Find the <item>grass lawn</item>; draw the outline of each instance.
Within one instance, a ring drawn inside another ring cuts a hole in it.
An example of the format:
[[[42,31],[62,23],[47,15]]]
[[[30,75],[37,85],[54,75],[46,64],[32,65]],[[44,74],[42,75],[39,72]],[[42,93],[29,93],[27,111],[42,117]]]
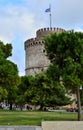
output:
[[[65,121],[70,120],[72,121],[77,120],[77,113],[72,113],[74,112],[69,113],[55,112],[48,112],[32,111],[14,111],[0,110],[0,125],[41,125],[41,122],[44,121]]]

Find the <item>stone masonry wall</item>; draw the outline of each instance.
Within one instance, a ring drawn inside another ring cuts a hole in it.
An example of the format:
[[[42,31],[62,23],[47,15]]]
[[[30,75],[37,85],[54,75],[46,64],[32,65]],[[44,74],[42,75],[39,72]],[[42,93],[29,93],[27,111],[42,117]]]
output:
[[[49,35],[49,34],[57,32],[58,33],[65,31],[66,30],[64,30],[60,28],[46,28],[42,29],[39,29],[36,33],[36,38],[32,38],[25,41],[25,60],[26,70],[25,68],[26,75],[35,75],[35,74],[47,69],[47,68],[50,63],[50,62],[46,56],[46,55],[43,42],[44,42],[43,40],[45,36]]]

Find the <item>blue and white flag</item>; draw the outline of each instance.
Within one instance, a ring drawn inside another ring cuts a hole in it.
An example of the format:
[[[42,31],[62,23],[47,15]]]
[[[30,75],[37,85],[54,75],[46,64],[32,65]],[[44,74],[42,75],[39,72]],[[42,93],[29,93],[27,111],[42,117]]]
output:
[[[49,8],[44,11],[46,12],[50,12],[51,11],[50,8]]]

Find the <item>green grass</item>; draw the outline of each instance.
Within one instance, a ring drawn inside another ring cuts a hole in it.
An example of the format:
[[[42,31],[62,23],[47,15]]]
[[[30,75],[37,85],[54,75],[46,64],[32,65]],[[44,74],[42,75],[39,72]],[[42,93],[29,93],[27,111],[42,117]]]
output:
[[[41,125],[41,122],[44,121],[66,121],[70,120],[72,121],[77,120],[77,113],[70,113],[54,112],[48,112],[32,111],[14,111],[0,110],[0,125]]]

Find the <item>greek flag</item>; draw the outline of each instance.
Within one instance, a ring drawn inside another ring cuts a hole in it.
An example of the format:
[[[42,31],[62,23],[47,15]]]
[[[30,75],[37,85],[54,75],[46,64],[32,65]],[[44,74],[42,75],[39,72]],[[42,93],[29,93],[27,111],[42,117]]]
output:
[[[46,12],[50,12],[50,8],[49,8],[44,11]]]

